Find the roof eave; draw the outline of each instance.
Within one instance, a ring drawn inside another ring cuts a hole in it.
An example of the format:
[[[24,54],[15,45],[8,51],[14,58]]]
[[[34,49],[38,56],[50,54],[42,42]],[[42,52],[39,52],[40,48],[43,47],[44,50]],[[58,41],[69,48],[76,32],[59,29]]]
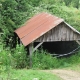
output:
[[[78,31],[70,25],[64,21],[64,23],[68,26],[75,32],[79,34],[80,34],[80,32]]]

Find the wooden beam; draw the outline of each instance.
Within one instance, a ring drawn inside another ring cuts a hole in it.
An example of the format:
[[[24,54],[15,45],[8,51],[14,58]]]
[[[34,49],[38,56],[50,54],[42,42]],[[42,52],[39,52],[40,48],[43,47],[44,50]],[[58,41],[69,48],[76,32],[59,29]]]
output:
[[[76,41],[80,46],[80,43],[77,39]]]
[[[41,45],[42,45],[43,42],[40,42],[34,49],[33,47],[33,43],[29,44],[29,53],[30,63],[30,67],[32,67],[32,54],[36,49],[37,51],[37,48]]]
[[[33,51],[37,50],[37,48],[41,46],[43,43],[44,42],[40,42],[33,50],[32,52],[35,52]]]
[[[22,44],[22,43],[20,39],[20,44]]]
[[[32,55],[33,51],[32,53],[33,47],[33,43],[32,43],[30,44],[29,45],[29,53],[30,63],[30,67],[32,67]]]

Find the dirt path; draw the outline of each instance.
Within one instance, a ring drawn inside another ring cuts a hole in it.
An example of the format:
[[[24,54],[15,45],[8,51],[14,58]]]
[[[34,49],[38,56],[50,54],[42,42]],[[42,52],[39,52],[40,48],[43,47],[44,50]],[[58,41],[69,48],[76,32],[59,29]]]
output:
[[[57,75],[64,80],[80,80],[80,73],[78,72],[77,72],[70,70],[47,70],[45,71],[50,72]]]

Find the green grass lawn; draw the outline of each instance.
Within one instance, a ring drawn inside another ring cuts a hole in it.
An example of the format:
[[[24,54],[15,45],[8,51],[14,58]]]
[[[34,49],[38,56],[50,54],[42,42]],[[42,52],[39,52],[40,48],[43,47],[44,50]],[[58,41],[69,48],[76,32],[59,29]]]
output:
[[[27,69],[21,69],[21,70],[17,70],[17,69],[11,70],[7,72],[3,72],[0,74],[0,77],[1,79],[0,80],[63,80],[56,76],[57,75],[51,74],[51,73],[44,72],[39,70],[27,70]],[[34,79],[35,77],[36,79]],[[3,79],[2,79],[3,78]]]

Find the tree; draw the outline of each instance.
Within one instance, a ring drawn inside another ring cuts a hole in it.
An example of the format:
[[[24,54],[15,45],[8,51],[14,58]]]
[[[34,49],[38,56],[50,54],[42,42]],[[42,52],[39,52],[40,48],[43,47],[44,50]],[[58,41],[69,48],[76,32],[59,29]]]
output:
[[[71,4],[72,0],[64,0],[66,6],[69,6]]]
[[[76,6],[75,6],[78,10],[79,8],[79,0],[76,0]]]
[[[72,6],[78,9],[79,7],[79,0],[72,0]]]
[[[27,14],[28,10],[29,12],[29,7],[25,5],[27,5],[28,4],[24,4],[27,2],[23,2],[26,0],[20,0],[16,1],[18,0],[3,0],[5,1],[2,0],[1,2],[2,6],[0,10],[1,20],[2,18],[1,24],[1,26],[2,24],[1,29],[4,34],[3,37],[4,43],[5,41],[7,46],[8,45],[11,47],[14,41],[14,34],[13,34],[15,29],[19,27],[17,26],[19,26],[23,23],[26,18],[25,17]],[[19,1],[22,1],[21,3],[17,1]],[[25,13],[26,15],[24,15]]]

